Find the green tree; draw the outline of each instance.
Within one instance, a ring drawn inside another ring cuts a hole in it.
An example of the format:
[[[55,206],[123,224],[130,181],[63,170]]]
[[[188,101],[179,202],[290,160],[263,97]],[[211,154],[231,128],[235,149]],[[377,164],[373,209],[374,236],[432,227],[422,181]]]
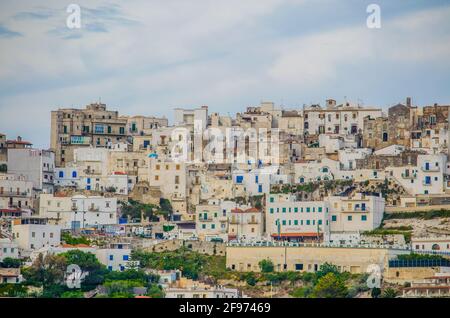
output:
[[[84,296],[83,292],[78,290],[79,291],[68,291],[64,292],[61,294],[61,298],[84,298]]]
[[[316,272],[316,276],[318,280],[319,279],[325,276],[329,273],[332,273],[339,277],[340,273],[337,267],[337,266],[334,265],[330,263],[325,263],[320,266],[319,271]]]
[[[266,273],[270,273],[274,271],[274,265],[272,261],[268,259],[263,259],[265,260],[262,260],[258,263],[261,270],[261,272]]]
[[[379,288],[374,288],[372,289],[371,290],[371,297],[374,298],[379,298],[379,297],[381,294],[381,289]]]
[[[100,263],[94,254],[88,252],[84,252],[79,250],[72,250],[60,255],[65,258],[67,264],[75,264],[79,266],[83,272],[88,272],[81,284],[82,290],[86,291],[94,289],[98,285],[103,284],[105,275],[109,272],[104,265]]]
[[[312,291],[312,288],[309,286],[303,286],[305,287],[301,287],[294,290],[291,295],[296,298],[305,298],[309,297]]]
[[[23,275],[27,282],[32,285],[48,287],[63,282],[67,265],[65,257],[60,255],[46,255],[45,258],[41,252],[32,265],[32,266],[23,270]]]
[[[257,281],[254,273],[253,272],[249,272],[251,273],[248,273],[246,279],[246,283],[250,286],[255,286]]]
[[[156,284],[152,284],[148,289],[147,296],[151,297],[152,298],[164,298],[165,295],[161,287]]]
[[[395,289],[391,288],[387,288],[382,292],[381,297],[384,298],[396,298],[398,295],[397,291]]]
[[[0,263],[2,268],[18,268],[22,265],[22,261],[20,259],[16,259],[8,257],[7,257],[3,259],[4,260]]]
[[[344,282],[339,276],[332,272],[330,272],[324,276],[319,279],[313,290],[312,295],[315,298],[343,298],[347,296],[348,290]]]

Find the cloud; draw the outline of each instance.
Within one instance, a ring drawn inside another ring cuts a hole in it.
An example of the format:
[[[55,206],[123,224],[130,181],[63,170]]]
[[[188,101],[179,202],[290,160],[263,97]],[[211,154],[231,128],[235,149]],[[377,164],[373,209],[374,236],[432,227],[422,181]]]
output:
[[[0,38],[11,38],[18,37],[22,36],[22,34],[18,32],[13,31],[4,26],[0,24]]]
[[[338,79],[340,70],[357,66],[363,67],[375,63],[382,65],[400,64],[421,63],[436,64],[449,64],[450,48],[450,26],[448,18],[450,14],[450,7],[443,7],[414,13],[399,17],[390,21],[384,21],[381,29],[369,29],[362,25],[333,30],[319,34],[290,38],[280,42],[275,50],[277,57],[268,71],[269,76],[276,81],[289,85],[312,87],[324,85],[328,80]]]

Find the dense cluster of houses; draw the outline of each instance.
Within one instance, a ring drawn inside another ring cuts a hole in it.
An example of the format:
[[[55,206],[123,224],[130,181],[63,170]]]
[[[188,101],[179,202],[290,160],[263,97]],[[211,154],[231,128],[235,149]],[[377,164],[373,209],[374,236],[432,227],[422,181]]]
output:
[[[289,110],[278,108],[272,103],[264,102],[232,117],[210,112],[207,106],[191,109],[175,109],[174,122],[169,125],[169,119],[143,116],[124,116],[100,103],[89,104],[83,109],[66,108],[52,111],[50,149],[38,149],[20,137],[9,139],[0,133],[0,261],[6,257],[34,258],[38,252],[60,252],[75,248],[93,252],[110,270],[123,270],[134,266],[129,258],[132,247],[116,240],[107,247],[73,246],[61,243],[61,230],[76,233],[101,233],[115,237],[145,236],[154,239],[186,239],[215,242],[249,243],[285,241],[299,243],[311,242],[339,245],[362,244],[361,234],[379,228],[387,208],[414,209],[424,205],[445,205],[450,198],[449,127],[449,105],[414,106],[408,97],[406,102],[389,108],[386,115],[382,109],[327,100],[325,106],[311,105]],[[170,213],[157,221],[143,218],[138,226],[132,219],[123,217],[120,203],[130,199],[157,207],[163,199],[170,203]],[[450,238],[438,238],[426,244],[430,250],[449,250]],[[380,190],[383,184],[391,190],[388,196]]]

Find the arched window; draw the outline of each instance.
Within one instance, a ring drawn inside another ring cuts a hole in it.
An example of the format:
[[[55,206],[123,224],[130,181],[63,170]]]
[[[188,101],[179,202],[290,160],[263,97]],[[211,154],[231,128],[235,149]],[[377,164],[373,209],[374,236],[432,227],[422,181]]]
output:
[[[77,173],[78,172],[74,171],[72,173],[72,178],[76,178],[77,177]]]
[[[63,178],[64,176],[64,172],[63,171],[59,171],[59,178]]]
[[[440,250],[440,248],[439,244],[433,244],[432,246],[432,250]]]

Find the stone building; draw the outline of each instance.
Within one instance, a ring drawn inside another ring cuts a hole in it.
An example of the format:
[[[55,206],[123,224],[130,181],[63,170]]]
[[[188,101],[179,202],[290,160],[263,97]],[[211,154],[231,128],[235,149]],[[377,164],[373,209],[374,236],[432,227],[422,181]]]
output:
[[[417,158],[420,153],[412,151],[405,151],[400,154],[390,155],[374,155],[368,156],[362,159],[356,159],[356,169],[371,169],[382,170],[388,167],[400,167],[410,165],[417,166]]]
[[[87,105],[85,109],[76,109],[72,108],[60,109],[51,112],[51,148],[55,153],[55,162],[57,167],[65,166],[66,162],[73,162],[73,152],[75,148],[92,146],[97,147],[108,147],[115,143],[122,143],[126,142],[127,136],[126,128],[127,124],[127,118],[120,118],[117,111],[106,110],[106,104],[94,103]]]

